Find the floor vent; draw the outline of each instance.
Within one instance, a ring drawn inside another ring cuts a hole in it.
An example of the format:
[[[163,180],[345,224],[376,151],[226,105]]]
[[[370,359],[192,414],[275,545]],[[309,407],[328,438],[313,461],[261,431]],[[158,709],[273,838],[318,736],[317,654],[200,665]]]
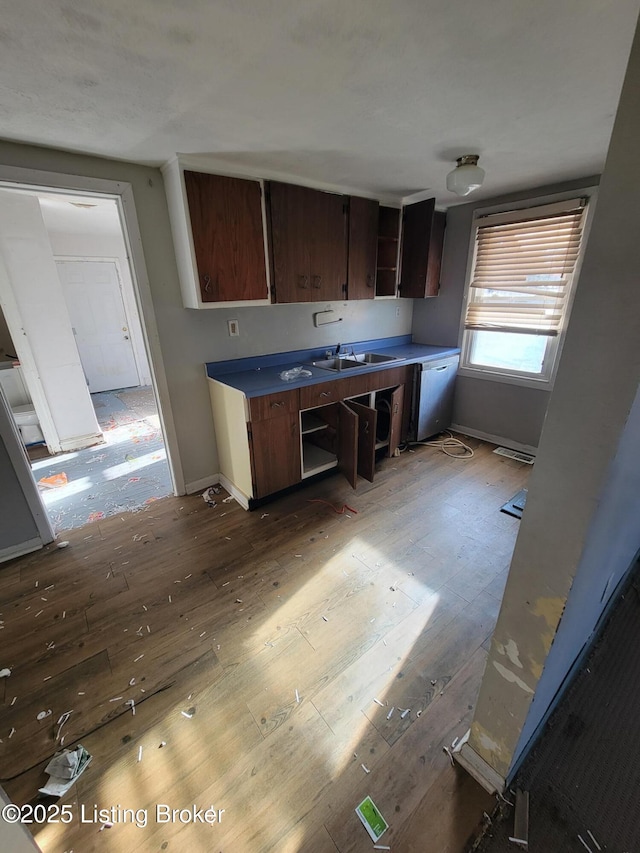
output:
[[[522,452],[516,451],[503,447],[498,447],[492,452],[527,464],[533,464],[535,460],[534,456]]]

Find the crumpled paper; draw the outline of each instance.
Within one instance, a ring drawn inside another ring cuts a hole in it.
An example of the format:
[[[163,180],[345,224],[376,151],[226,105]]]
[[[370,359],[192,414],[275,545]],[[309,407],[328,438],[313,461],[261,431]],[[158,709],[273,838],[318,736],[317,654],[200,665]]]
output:
[[[40,793],[57,797],[61,796],[69,790],[86,768],[93,758],[82,745],[78,744],[74,750],[65,749],[55,754],[46,766],[45,771],[50,777],[45,786],[39,789]]]

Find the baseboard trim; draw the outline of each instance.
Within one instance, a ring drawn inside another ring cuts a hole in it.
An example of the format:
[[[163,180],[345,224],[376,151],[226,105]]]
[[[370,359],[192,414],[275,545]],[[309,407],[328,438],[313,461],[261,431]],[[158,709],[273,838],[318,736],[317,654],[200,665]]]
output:
[[[506,784],[505,779],[474,750],[468,742],[470,731],[467,732],[452,752],[455,761],[490,794],[502,793],[505,789]]]
[[[249,498],[243,493],[223,475],[219,474],[219,483],[228,491],[245,510],[249,510]]]
[[[0,550],[0,562],[11,560],[29,553],[33,552],[42,548],[44,543],[40,537],[37,537],[32,539]]]
[[[220,483],[220,474],[216,473],[200,479],[185,484],[185,493],[190,495],[203,490],[212,485]]]
[[[78,450],[97,445],[104,444],[104,439],[102,433],[97,434],[89,434],[66,439],[61,439],[59,443],[62,451],[67,452]]]
[[[459,424],[451,424],[450,428],[451,430],[495,444],[503,446],[535,456],[538,450],[537,446],[530,445],[521,443],[508,438],[487,433]]]

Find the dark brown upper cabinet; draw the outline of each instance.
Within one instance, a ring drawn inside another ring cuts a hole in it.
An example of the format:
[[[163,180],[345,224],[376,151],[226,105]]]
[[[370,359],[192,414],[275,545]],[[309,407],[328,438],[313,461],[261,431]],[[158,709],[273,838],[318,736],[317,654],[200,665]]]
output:
[[[421,298],[438,295],[440,282],[440,271],[446,220],[446,214],[434,209],[435,199],[429,199],[404,207],[403,213],[401,260],[401,271],[399,289],[399,296],[410,298]]]
[[[348,299],[366,299],[375,297],[377,255],[378,215],[379,206],[378,201],[352,196],[349,202],[349,235],[348,258]]]
[[[346,298],[347,274],[347,201],[344,196],[280,182],[268,182],[267,189],[269,239],[271,251],[272,289],[274,301],[279,303],[336,301]]]
[[[400,229],[401,215],[400,209],[380,206],[378,218],[376,296],[395,296],[397,289]]]
[[[236,301],[265,300],[268,296],[262,216],[261,189],[257,181],[226,177],[184,170],[184,177],[202,302],[209,303]]]

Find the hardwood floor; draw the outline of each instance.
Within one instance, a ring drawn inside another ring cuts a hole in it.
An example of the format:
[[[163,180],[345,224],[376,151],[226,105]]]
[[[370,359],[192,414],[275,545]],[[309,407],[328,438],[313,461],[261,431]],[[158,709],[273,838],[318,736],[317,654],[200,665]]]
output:
[[[0,567],[1,666],[13,671],[0,681],[0,749],[3,787],[16,803],[32,802],[44,780],[43,768],[55,750],[56,721],[64,711],[73,711],[62,731],[65,747],[81,742],[94,757],[90,766],[62,802],[73,805],[73,822],[34,827],[35,838],[44,851],[197,851],[235,853],[359,853],[373,846],[353,809],[369,793],[391,827],[380,841],[399,853],[461,853],[492,800],[462,772],[452,767],[442,748],[468,727],[519,524],[498,508],[526,483],[530,467],[491,453],[492,446],[470,439],[477,453],[470,461],[455,460],[422,446],[379,464],[373,484],[361,481],[355,494],[338,475],[307,487],[248,514],[233,501],[209,508],[199,496],[158,500],[145,512],[113,517],[67,533],[69,548],[51,548]],[[156,822],[157,802],[178,810],[190,807],[224,809],[220,823]],[[79,819],[82,804],[88,821],[95,807],[147,810],[147,826],[115,820],[110,830]],[[357,509],[339,515],[318,498]],[[38,722],[38,712],[51,709],[51,715]]]

